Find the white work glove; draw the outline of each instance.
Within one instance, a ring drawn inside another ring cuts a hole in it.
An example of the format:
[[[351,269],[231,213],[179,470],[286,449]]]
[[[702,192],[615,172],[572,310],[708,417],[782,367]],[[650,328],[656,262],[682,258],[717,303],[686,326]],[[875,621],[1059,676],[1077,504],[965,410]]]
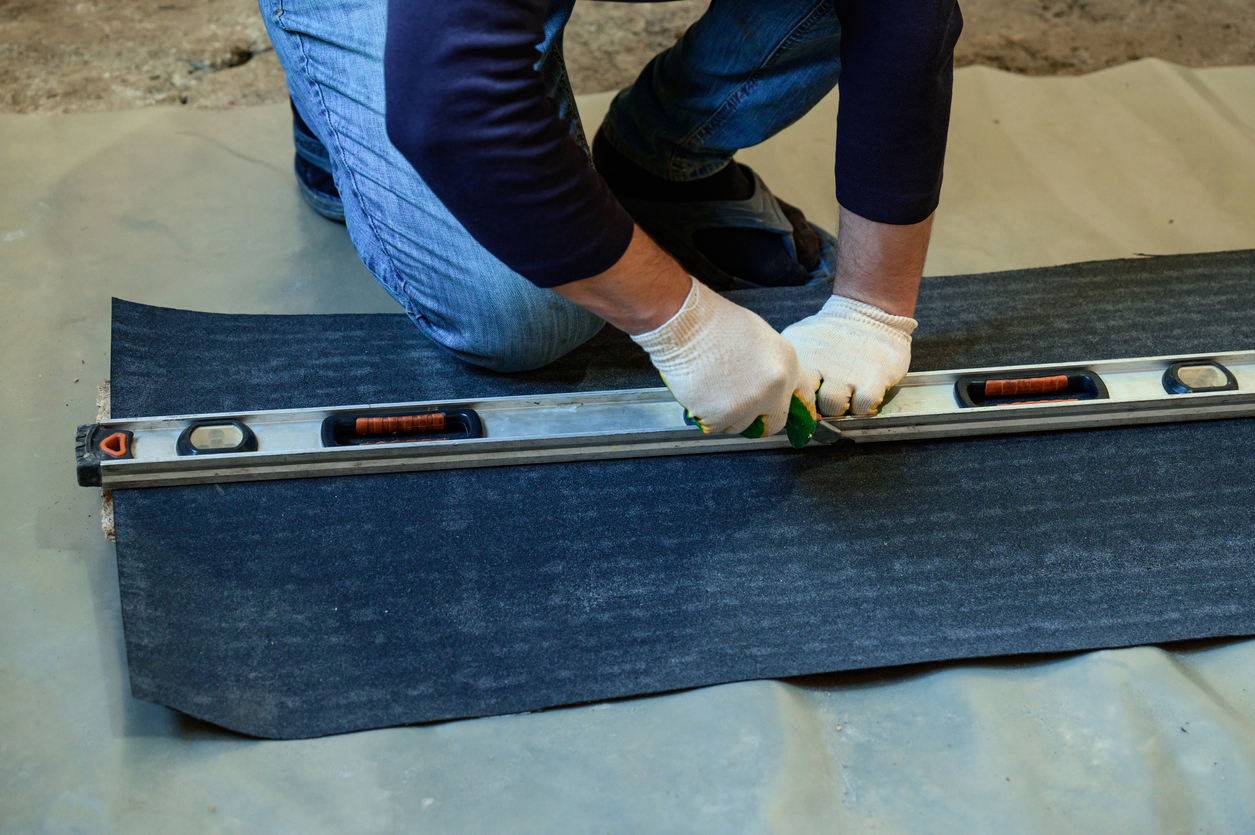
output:
[[[758,315],[725,299],[693,278],[691,289],[682,307],[670,320],[654,330],[631,338],[646,350],[670,391],[704,432],[733,432],[755,439],[787,429],[792,445],[804,446],[813,434],[817,420],[814,402],[814,388],[808,386],[794,348]]]
[[[916,319],[888,314],[875,306],[834,294],[819,312],[785,329],[781,335],[794,346],[811,390],[817,392],[818,412],[825,417],[837,417],[848,412],[854,415],[874,415],[888,390],[902,380],[910,366],[911,333],[917,326]]]

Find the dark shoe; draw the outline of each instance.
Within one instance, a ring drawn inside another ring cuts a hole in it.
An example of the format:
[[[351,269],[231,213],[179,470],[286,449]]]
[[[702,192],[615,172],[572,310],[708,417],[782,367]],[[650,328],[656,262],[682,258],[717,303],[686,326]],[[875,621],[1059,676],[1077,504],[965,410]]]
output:
[[[345,223],[343,203],[333,180],[328,150],[308,127],[290,100],[293,116],[293,138],[296,149],[295,162],[295,172],[302,197],[319,215],[336,222]]]
[[[746,200],[687,202],[672,203],[619,198],[620,202],[637,223],[664,249],[674,256],[685,269],[712,288],[720,290],[772,286],[793,286],[832,283],[836,262],[836,238],[813,223],[807,224],[819,240],[818,264],[810,271],[802,270],[795,238],[795,227],[785,210],[758,175],[746,166],[741,166],[754,183],[754,193]],[[712,247],[703,245],[703,233],[741,228],[779,235],[783,251],[776,269],[765,268],[759,260],[756,281],[733,274],[714,262],[706,253]]]
[[[806,220],[801,211],[775,198],[760,178],[746,166],[734,162],[709,177],[686,181],[670,181],[638,167],[609,142],[603,129],[596,135],[592,149],[595,163],[614,195],[642,229],[692,274],[716,290],[831,283],[836,265],[836,240],[831,234]]]

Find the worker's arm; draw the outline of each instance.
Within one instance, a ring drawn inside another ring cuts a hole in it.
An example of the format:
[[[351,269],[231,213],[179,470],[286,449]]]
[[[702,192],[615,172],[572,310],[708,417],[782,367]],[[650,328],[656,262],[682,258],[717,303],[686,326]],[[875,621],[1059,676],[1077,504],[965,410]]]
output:
[[[893,225],[871,221],[843,208],[840,217],[837,270],[832,295],[818,313],[787,328],[782,335],[795,347],[808,381],[808,389],[816,392],[818,412],[828,418],[846,413],[871,414],[879,407],[887,390],[902,379],[910,365],[911,335],[917,324],[913,317],[932,224],[932,215],[917,224]]]
[[[555,287],[557,293],[599,315],[628,334],[647,351],[667,386],[705,432],[737,432],[753,438],[785,430],[794,446],[804,446],[815,430],[814,386],[808,384],[792,345],[756,314],[725,299],[686,274],[682,267],[637,228],[623,257],[608,270],[596,276]]]
[[[783,334],[795,347],[824,416],[874,413],[887,391],[907,373],[910,362],[911,335],[917,324],[913,318],[934,213],[939,200],[951,102],[954,47],[963,24],[956,0],[834,0],[842,28],[840,93],[836,158],[836,195],[841,206],[837,267],[832,296],[820,312],[788,328]]]
[[[451,214],[486,249],[513,270],[543,288],[598,275],[615,264],[625,252],[633,233],[633,222],[608,189],[548,95],[538,64],[549,0],[389,0],[384,65],[387,129],[389,138]]]
[[[957,0],[833,0],[841,26],[839,99],[835,168],[837,203],[860,217],[883,224],[914,225],[926,220],[938,206],[952,98],[954,48],[963,26]]]
[[[876,222],[862,217],[843,207],[840,214],[837,268],[833,286],[833,294],[850,298],[879,308],[889,314],[902,317],[913,316],[917,299],[933,221],[932,213],[917,224],[895,225]]]

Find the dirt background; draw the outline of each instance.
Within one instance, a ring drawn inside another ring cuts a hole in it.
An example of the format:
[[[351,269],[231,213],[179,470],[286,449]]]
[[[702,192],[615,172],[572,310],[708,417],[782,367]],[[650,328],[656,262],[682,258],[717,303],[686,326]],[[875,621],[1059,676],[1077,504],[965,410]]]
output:
[[[166,105],[223,108],[278,102],[286,97],[283,74],[268,41],[255,0],[0,0],[0,112],[64,112]],[[962,0],[966,24],[956,56],[958,65],[982,64],[1027,74],[1078,74],[1150,55],[1193,67],[1255,63],[1255,2],[1251,0]],[[615,89],[628,83],[654,54],[673,43],[707,5],[707,0],[633,4],[580,0],[566,32],[566,55],[577,94]]]

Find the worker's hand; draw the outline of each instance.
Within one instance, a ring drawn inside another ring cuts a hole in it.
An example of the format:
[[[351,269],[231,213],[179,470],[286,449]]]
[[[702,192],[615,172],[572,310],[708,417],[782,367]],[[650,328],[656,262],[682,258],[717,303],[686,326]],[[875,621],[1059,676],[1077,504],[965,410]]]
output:
[[[918,324],[914,318],[891,315],[872,305],[834,294],[819,312],[785,329],[782,336],[794,346],[811,390],[817,392],[818,412],[825,417],[836,417],[848,412],[855,415],[872,415],[880,405],[887,391],[904,377],[910,366],[911,334]]]
[[[817,423],[813,387],[808,385],[794,348],[758,315],[723,298],[693,278],[691,288],[679,311],[656,329],[631,337],[645,349],[671,391],[704,432],[735,432],[754,439],[787,429],[790,442],[797,448],[808,443]]]

